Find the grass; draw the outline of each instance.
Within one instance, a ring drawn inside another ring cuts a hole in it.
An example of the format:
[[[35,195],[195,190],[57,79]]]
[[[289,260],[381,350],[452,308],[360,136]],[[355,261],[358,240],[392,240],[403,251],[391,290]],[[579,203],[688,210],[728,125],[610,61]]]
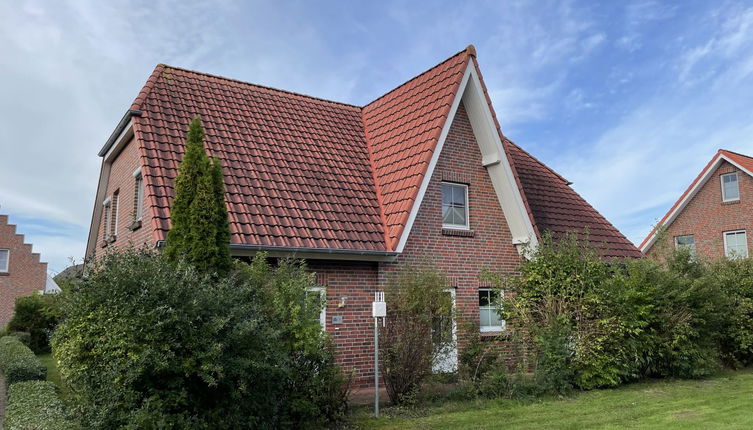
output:
[[[62,380],[55,360],[50,353],[45,354],[40,354],[36,356],[40,361],[47,369],[47,380],[54,383],[60,391],[61,395],[61,399],[65,402],[67,399],[67,391],[62,383]]]
[[[749,429],[753,427],[753,369],[734,372],[727,372],[705,380],[663,380],[638,383],[614,389],[596,390],[578,394],[570,398],[524,403],[508,400],[488,400],[448,403],[436,408],[426,410],[424,416],[414,417],[386,416],[379,419],[369,418],[363,415],[355,418],[357,426],[368,429],[466,429],[504,428],[511,429],[586,429],[590,428],[609,429],[711,429],[715,428],[736,429]],[[390,415],[389,407],[385,412]]]

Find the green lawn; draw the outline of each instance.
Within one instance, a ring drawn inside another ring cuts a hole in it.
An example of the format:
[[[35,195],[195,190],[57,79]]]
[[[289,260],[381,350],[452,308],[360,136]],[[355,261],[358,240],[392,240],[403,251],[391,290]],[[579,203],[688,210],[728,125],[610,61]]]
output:
[[[482,428],[529,429],[573,429],[594,428],[615,429],[620,428],[659,429],[753,429],[753,368],[743,371],[729,372],[704,380],[682,381],[654,381],[634,384],[616,389],[585,392],[563,400],[548,400],[527,404],[504,400],[449,403],[441,407],[428,410],[425,416],[414,418],[384,417],[379,419],[363,418],[357,421],[358,427],[380,429],[408,429],[412,428],[451,429]]]
[[[53,382],[61,391],[61,398],[64,402],[66,400],[67,392],[63,387],[61,377],[57,367],[56,361],[49,352],[48,354],[40,354],[36,356],[40,361],[47,369],[47,380]]]

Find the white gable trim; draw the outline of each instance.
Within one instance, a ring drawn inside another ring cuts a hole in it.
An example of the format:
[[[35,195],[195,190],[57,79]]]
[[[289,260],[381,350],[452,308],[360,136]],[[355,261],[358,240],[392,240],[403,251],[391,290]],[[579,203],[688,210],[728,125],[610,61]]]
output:
[[[669,213],[662,225],[664,227],[671,225],[678,216],[717,170],[724,160],[726,161],[752,177],[753,177],[753,172],[745,168],[733,160],[721,153],[716,154],[716,160],[711,163],[702,174],[701,178],[690,189],[677,207]],[[651,233],[650,237],[640,249],[644,253],[648,251],[653,245],[657,238],[657,229],[655,228]]]
[[[424,197],[461,100],[464,104],[482,155],[482,162],[489,174],[513,237],[512,242],[522,254],[525,244],[536,248],[538,241],[515,180],[510,163],[504,150],[473,62],[469,62],[450,110],[412,208],[396,249],[398,253],[403,252]]]

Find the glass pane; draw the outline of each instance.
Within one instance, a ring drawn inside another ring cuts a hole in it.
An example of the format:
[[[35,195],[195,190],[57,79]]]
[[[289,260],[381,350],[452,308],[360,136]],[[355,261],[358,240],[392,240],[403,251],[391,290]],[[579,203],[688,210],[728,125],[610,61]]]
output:
[[[455,224],[465,226],[466,224],[466,216],[465,209],[463,208],[456,208],[456,211]]]
[[[9,254],[9,250],[0,250],[0,271],[7,271],[8,259]]]
[[[737,178],[737,174],[731,174],[729,175],[725,175],[722,177],[723,183],[723,195],[724,200],[731,200],[739,198],[739,192]]]
[[[501,320],[497,312],[495,311],[490,311],[490,325],[493,326],[498,327],[502,325]]]
[[[453,203],[462,207],[466,206],[465,205],[465,192],[466,188],[463,186],[454,186],[453,193]]]
[[[480,290],[479,293],[479,307],[488,306],[490,301],[489,298],[489,291],[487,290]]]
[[[442,184],[442,201],[443,205],[448,204],[452,202],[452,186],[448,184]]]
[[[450,206],[448,205],[444,205],[443,203],[442,209],[443,219],[443,223],[446,224],[450,224],[451,222]]]

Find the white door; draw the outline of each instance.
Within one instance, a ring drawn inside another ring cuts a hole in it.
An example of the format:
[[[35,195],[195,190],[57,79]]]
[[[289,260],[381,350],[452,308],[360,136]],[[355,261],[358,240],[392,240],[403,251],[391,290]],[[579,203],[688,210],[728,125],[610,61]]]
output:
[[[435,350],[435,356],[432,366],[432,370],[437,373],[444,373],[457,371],[458,361],[456,331],[456,323],[453,316],[456,305],[455,294],[454,288],[446,291],[452,298],[452,310],[449,314],[440,316],[434,318],[432,326],[432,340]]]

